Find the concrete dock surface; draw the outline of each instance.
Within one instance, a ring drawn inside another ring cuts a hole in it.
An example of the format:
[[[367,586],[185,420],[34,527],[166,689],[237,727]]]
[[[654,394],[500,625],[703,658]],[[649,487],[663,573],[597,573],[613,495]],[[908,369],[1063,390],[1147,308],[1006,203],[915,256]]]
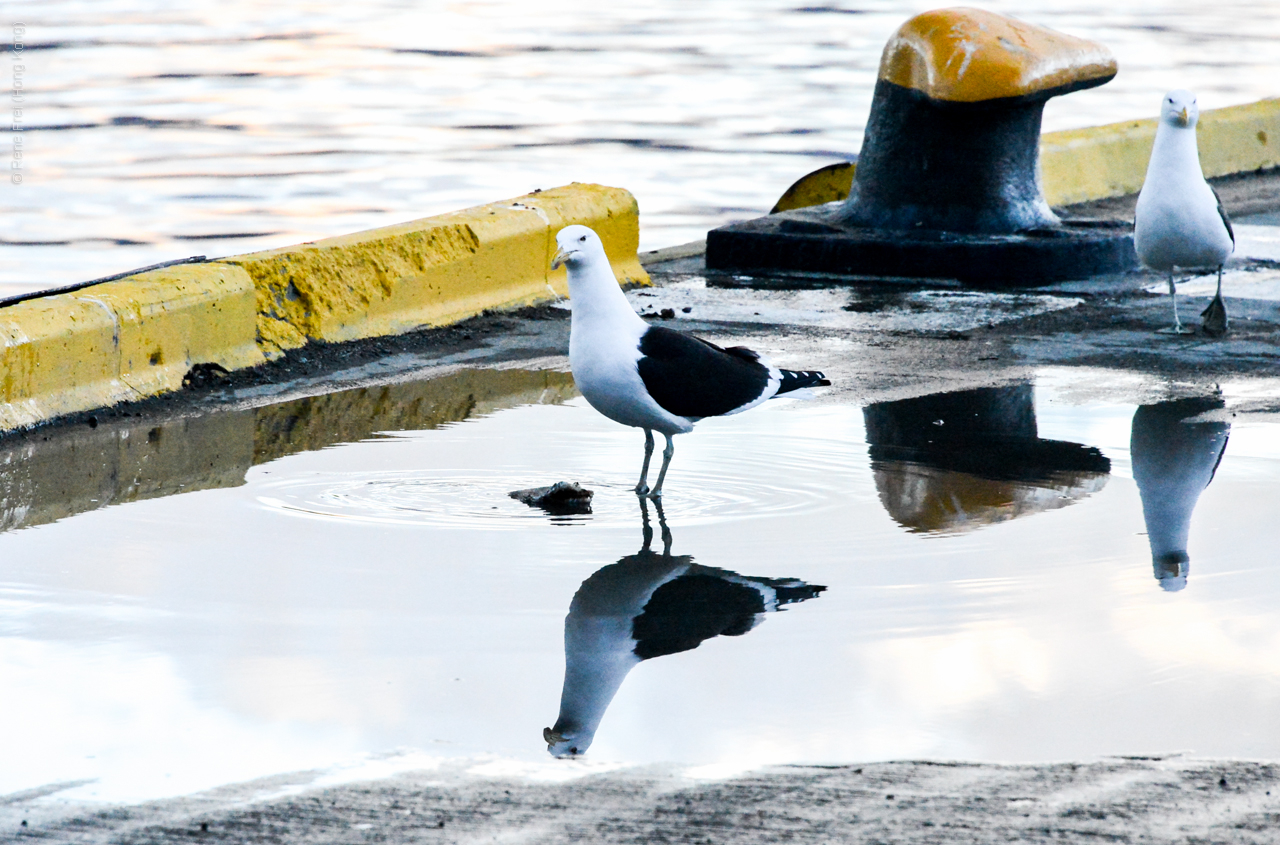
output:
[[[65,843],[258,842],[782,842],[985,843],[1010,841],[1200,843],[1268,843],[1280,840],[1280,763],[1197,759],[1176,755],[1023,765],[942,761],[898,761],[819,767],[773,767],[717,779],[693,778],[679,766],[597,771],[569,762],[557,781],[478,770],[475,761],[329,787],[305,772],[148,804],[108,806],[59,802],[65,783],[0,797],[0,840]],[[1156,336],[1171,314],[1160,276],[1142,273],[1012,291],[973,291],[945,281],[864,280],[853,287],[818,278],[756,279],[707,272],[695,247],[645,259],[656,286],[629,293],[642,314],[718,342],[752,346],[778,361],[824,370],[834,385],[819,402],[864,403],[1016,381],[1045,366],[1076,368],[1083,393],[1112,398],[1191,392],[1220,380],[1255,381],[1261,389],[1227,408],[1227,413],[1270,415],[1280,412],[1280,394],[1274,388],[1280,354],[1280,174],[1273,171],[1221,180],[1224,203],[1238,215],[1238,251],[1223,283],[1233,327],[1226,338]],[[5,438],[9,445],[38,445],[140,421],[203,417],[356,387],[400,383],[473,368],[568,370],[569,311],[561,304],[478,317],[451,327],[351,343],[310,345],[254,370],[196,378],[183,392],[76,416]],[[1180,297],[1184,320],[1194,326],[1213,286],[1191,282]],[[1082,215],[1125,215],[1130,198],[1071,209]]]
[[[684,843],[994,843],[998,842],[1239,843],[1274,843],[1280,827],[1280,764],[1170,757],[1033,765],[1003,765],[940,761],[909,761],[822,767],[776,767],[722,780],[692,780],[674,768],[640,768],[592,775],[551,783],[498,775],[476,776],[460,766],[320,789],[307,789],[308,776],[283,777],[174,800],[126,807],[75,807],[39,800],[45,790],[4,798],[0,808],[3,830],[17,842],[160,844],[182,842],[269,843],[671,842]]]

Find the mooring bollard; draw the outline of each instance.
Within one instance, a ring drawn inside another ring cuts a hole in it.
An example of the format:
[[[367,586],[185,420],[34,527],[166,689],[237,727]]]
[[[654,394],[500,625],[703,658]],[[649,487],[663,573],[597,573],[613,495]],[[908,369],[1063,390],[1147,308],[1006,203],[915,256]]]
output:
[[[1116,60],[1104,46],[978,9],[945,9],[920,14],[906,22],[885,46],[852,193],[840,218],[858,225],[894,229],[927,228],[969,233],[1012,233],[1059,223],[1045,201],[1035,174],[1043,106],[1052,97],[1103,84],[1117,75]]]
[[[1036,172],[1042,107],[1049,98],[1105,83],[1116,74],[1116,60],[1104,46],[975,8],[952,8],[923,13],[905,22],[885,46],[863,145],[849,198],[842,203],[794,210],[714,230],[708,236],[707,266],[725,269],[770,268],[857,275],[958,278],[967,282],[1004,285],[1034,284],[1124,270],[1135,264],[1128,226],[1086,221],[1060,221],[1043,197]]]

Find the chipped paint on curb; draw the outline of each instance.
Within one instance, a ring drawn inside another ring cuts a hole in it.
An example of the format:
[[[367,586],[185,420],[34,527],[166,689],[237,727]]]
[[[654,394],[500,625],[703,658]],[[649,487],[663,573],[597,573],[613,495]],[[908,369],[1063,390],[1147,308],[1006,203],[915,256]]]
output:
[[[450,324],[489,310],[523,306],[567,296],[565,270],[550,271],[555,233],[568,224],[589,225],[599,233],[622,284],[648,284],[648,276],[638,261],[638,208],[633,196],[622,188],[577,184],[393,226],[263,252],[154,270],[72,292],[31,299],[0,309],[0,431],[24,428],[60,416],[177,390],[194,364],[215,363],[229,370],[250,367],[312,341],[340,342]]]
[[[253,285],[245,271],[226,265],[177,265],[70,293],[32,299],[0,310],[0,430],[26,427],[65,414],[142,398],[181,387],[185,373],[196,363],[216,363],[230,370],[253,366],[265,360],[253,338],[256,310]]]

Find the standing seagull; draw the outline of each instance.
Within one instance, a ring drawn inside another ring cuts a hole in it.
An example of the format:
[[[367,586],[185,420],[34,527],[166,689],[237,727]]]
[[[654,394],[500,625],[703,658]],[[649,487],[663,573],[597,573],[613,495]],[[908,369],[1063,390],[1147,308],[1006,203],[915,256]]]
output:
[[[1229,220],[1216,193],[1203,177],[1198,156],[1195,127],[1198,119],[1198,110],[1194,94],[1184,90],[1174,90],[1165,97],[1148,168],[1135,211],[1135,246],[1140,261],[1149,268],[1169,272],[1169,293],[1173,301],[1174,325],[1159,332],[1171,334],[1191,334],[1194,330],[1182,326],[1178,316],[1174,274],[1175,268],[1209,270],[1216,268],[1218,273],[1217,296],[1203,314],[1206,333],[1218,337],[1227,331],[1227,317],[1221,294],[1222,265],[1234,249],[1234,234]]]
[[[577,388],[594,408],[616,422],[645,429],[645,456],[636,494],[659,498],[674,449],[672,435],[689,432],[700,419],[737,413],[754,407],[775,396],[798,389],[831,384],[820,372],[781,370],[745,346],[725,349],[709,342],[670,329],[649,325],[633,310],[617,282],[598,235],[588,227],[574,224],[559,231],[552,269],[566,265],[572,305],[570,363]],[[667,438],[657,484],[651,491],[646,482],[657,430]]]

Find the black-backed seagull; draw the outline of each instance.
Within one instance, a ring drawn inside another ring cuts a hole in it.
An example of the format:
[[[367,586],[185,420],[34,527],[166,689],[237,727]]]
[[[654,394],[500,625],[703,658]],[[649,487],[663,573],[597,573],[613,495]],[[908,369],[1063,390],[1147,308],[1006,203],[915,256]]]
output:
[[[570,758],[587,752],[608,707],[630,670],[645,659],[692,650],[704,641],[717,636],[740,636],[760,625],[766,614],[818,596],[827,588],[797,580],[743,576],[731,571],[695,564],[693,557],[671,555],[671,537],[658,500],[654,500],[662,529],[663,553],[651,552],[652,533],[646,503],[642,497],[643,549],[602,568],[585,580],[574,595],[565,622],[565,675],[557,722],[542,732],[551,755]]]
[[[1164,590],[1174,592],[1186,587],[1190,559],[1187,551],[1191,518],[1199,498],[1212,480],[1223,458],[1229,437],[1230,425],[1224,422],[1187,422],[1188,418],[1225,407],[1222,398],[1185,398],[1138,407],[1132,421],[1130,451],[1132,474],[1139,490],[1155,576]]]
[[[1183,326],[1178,316],[1174,270],[1218,270],[1218,294],[1203,314],[1205,332],[1218,337],[1227,331],[1227,317],[1221,294],[1222,269],[1235,244],[1233,229],[1216,193],[1204,179],[1198,155],[1196,132],[1198,109],[1194,94],[1184,90],[1174,90],[1164,98],[1148,168],[1135,210],[1134,233],[1135,248],[1140,261],[1149,268],[1168,272],[1168,286],[1173,303],[1174,325],[1159,332],[1174,334],[1191,334],[1194,330]]]
[[[782,370],[747,347],[721,348],[713,343],[663,327],[649,325],[634,311],[617,282],[599,237],[588,227],[573,224],[557,234],[558,249],[551,267],[566,266],[572,305],[570,363],[577,388],[594,408],[616,422],[645,429],[645,455],[640,479],[635,488],[637,494],[658,498],[674,451],[672,435],[689,432],[703,418],[741,413],[785,392],[829,384],[821,372]],[[656,430],[667,438],[656,486],[649,490],[647,478]]]

